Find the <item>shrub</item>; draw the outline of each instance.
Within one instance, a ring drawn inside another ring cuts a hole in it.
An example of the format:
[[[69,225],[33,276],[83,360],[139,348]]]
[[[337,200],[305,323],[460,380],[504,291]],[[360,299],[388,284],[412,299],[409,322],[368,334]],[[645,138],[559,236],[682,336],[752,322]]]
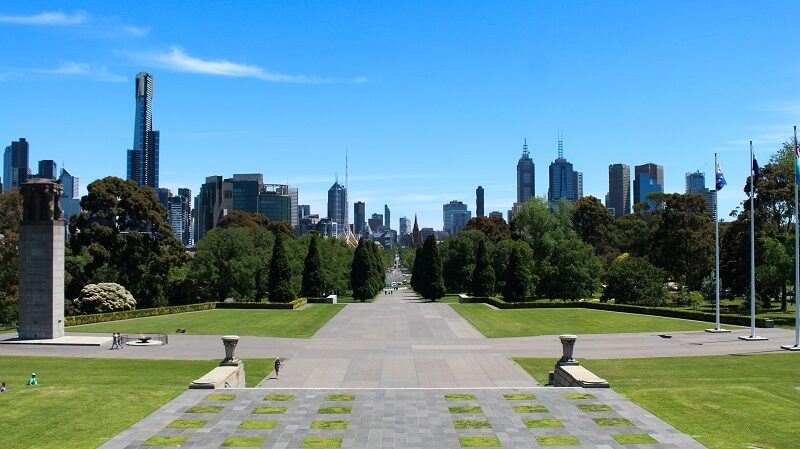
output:
[[[85,314],[110,312],[130,310],[134,309],[136,305],[136,301],[130,292],[120,285],[115,283],[101,283],[97,284],[87,284],[81,291],[80,296],[73,301],[76,309]]]
[[[630,304],[654,306],[666,305],[666,291],[664,283],[665,275],[663,270],[654,266],[643,258],[633,257],[623,254],[610,267],[605,277],[606,287],[603,294],[603,300],[614,299],[617,304]]]

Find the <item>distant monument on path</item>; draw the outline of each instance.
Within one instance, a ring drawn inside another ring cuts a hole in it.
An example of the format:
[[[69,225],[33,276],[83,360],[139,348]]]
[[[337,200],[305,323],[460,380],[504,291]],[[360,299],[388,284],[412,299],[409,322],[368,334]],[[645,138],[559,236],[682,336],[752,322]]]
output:
[[[18,330],[19,340],[52,339],[64,336],[64,258],[65,232],[62,209],[59,202],[63,189],[61,184],[49,179],[34,178],[20,185],[23,199],[23,219],[20,229],[19,252],[19,309]]]

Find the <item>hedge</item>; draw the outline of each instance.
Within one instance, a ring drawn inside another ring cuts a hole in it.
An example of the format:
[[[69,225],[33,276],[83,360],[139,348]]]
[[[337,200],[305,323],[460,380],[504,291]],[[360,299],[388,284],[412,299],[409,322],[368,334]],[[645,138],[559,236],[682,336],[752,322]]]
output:
[[[287,303],[254,302],[229,302],[231,303],[220,302],[216,303],[216,308],[221,309],[296,309],[308,303],[306,298],[299,298]]]
[[[172,314],[198,311],[214,309],[216,304],[213,302],[202,303],[178,306],[143,309],[124,311],[86,315],[80,315],[65,317],[65,326],[69,326],[89,324],[111,321]]]

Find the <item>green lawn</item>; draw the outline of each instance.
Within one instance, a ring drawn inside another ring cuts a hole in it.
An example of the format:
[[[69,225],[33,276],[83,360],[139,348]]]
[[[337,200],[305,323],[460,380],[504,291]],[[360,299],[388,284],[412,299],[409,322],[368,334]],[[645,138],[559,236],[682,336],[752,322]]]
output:
[[[451,304],[454,309],[488,338],[568,334],[622,333],[647,332],[698,331],[709,327],[708,323],[670,318],[586,309],[527,309],[493,310],[482,304]]]
[[[156,333],[173,334],[178,327],[184,329],[190,334],[225,335],[243,335],[300,338],[310,338],[326,323],[344,307],[344,305],[331,305],[311,304],[300,310],[223,309],[184,313],[69,327],[67,332],[126,333]]]
[[[609,382],[614,390],[622,394],[711,449],[782,449],[796,446],[800,428],[800,398],[798,370],[800,366],[800,355],[793,353],[638,359],[582,360],[581,364]],[[552,369],[553,359],[515,359],[519,364],[540,382],[546,383],[548,371]]]

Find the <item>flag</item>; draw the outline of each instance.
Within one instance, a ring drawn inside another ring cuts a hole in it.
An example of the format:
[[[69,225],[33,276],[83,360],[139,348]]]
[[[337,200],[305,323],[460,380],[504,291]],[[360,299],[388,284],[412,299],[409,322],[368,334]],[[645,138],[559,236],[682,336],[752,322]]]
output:
[[[716,167],[716,189],[717,191],[722,189],[727,183],[724,177],[723,171],[722,170],[719,164],[717,164]]]
[[[752,171],[751,175],[753,190],[755,191],[757,187],[758,180],[759,174],[759,167],[756,159],[753,156],[752,165]]]
[[[796,158],[795,162],[796,176],[796,180],[800,178],[800,147],[798,144],[796,136],[794,140]]]

